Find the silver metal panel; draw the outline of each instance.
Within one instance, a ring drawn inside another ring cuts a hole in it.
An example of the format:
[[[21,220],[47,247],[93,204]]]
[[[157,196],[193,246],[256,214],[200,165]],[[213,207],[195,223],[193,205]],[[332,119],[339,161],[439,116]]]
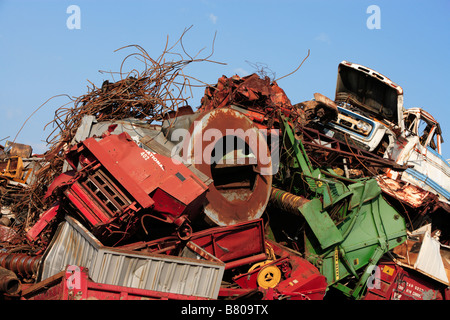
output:
[[[46,279],[66,269],[68,265],[81,266],[89,269],[89,275],[94,282],[143,289],[217,299],[225,267],[224,263],[220,262],[194,259],[183,257],[138,252],[103,246],[88,230],[77,221],[69,216],[66,216],[66,221],[61,224],[52,241],[45,252],[38,276],[38,282]]]
[[[429,232],[425,232],[422,244],[414,268],[425,273],[442,282],[449,284],[449,283],[440,251],[440,245],[439,241],[433,238]]]
[[[93,272],[89,274],[95,282],[150,290],[162,292],[166,292],[217,299],[225,267],[224,263],[193,259],[168,255],[150,254],[126,251],[113,248],[102,247],[99,251]]]
[[[43,280],[65,270],[68,265],[75,265],[89,268],[93,268],[99,248],[103,246],[87,229],[72,217],[66,216],[66,221],[59,226],[55,235],[44,254],[43,260],[38,275],[38,280]]]

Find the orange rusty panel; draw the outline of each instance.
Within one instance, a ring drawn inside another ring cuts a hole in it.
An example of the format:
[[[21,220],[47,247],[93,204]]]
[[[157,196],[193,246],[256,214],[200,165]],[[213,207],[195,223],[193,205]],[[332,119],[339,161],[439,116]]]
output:
[[[235,76],[228,78],[224,76],[218,79],[217,85],[213,87],[207,87],[204,96],[201,101],[200,111],[209,111],[214,109],[228,106],[232,104],[243,105],[247,108],[257,109],[262,110],[266,109],[281,108],[290,113],[291,103],[284,91],[280,88],[276,82],[271,82],[268,77],[262,78],[254,73],[244,77]]]
[[[433,194],[418,187],[410,184],[406,184],[398,180],[394,180],[386,177],[380,177],[379,184],[383,192],[408,205],[414,208],[418,208],[427,205],[431,202],[435,202],[436,198]]]
[[[9,155],[12,156],[18,156],[23,158],[27,158],[31,157],[32,153],[32,147],[28,145],[18,143],[14,143],[7,140],[6,147],[12,147],[9,151]]]
[[[183,159],[213,180],[206,194],[206,203],[204,209],[206,216],[215,224],[223,226],[260,218],[266,207],[270,196],[272,180],[272,160],[265,139],[254,123],[241,112],[228,108],[221,108],[200,114],[190,129],[190,139],[186,139],[183,148]],[[242,157],[243,150],[239,150],[237,142],[233,144],[234,150],[228,149],[221,153],[228,143],[228,139],[235,139],[245,143],[249,150],[246,157]],[[233,159],[231,164],[218,155],[228,155]],[[210,138],[209,133],[214,133],[214,137]]]

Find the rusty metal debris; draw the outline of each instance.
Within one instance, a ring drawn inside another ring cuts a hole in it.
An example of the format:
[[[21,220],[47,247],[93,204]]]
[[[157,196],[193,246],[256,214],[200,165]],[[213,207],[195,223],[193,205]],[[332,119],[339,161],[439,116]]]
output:
[[[364,90],[354,76],[363,72],[372,77],[375,71],[346,62],[340,64],[335,102],[319,93],[313,93],[314,99],[293,104],[278,83],[256,73],[245,77],[220,77],[215,85],[207,85],[198,109],[194,111],[184,96],[195,79],[186,75],[182,69],[190,63],[215,61],[190,57],[176,61],[169,60],[168,56],[184,57],[167,45],[159,59],[153,59],[139,46],[123,47],[138,49],[123,60],[118,81],[106,81],[99,87],[93,86],[87,94],[72,100],[73,107],[62,106],[48,125],[54,128],[48,139],[49,150],[41,155],[33,154],[30,146],[8,141],[0,150],[0,294],[8,300],[137,300],[246,300],[327,300],[337,296],[360,300],[450,300],[449,217],[448,187],[424,183],[423,170],[415,167],[413,150],[431,147],[435,155],[440,152],[440,127],[424,110],[409,110],[402,115],[403,89],[385,77],[372,80],[375,88],[389,87],[392,101]],[[131,56],[145,63],[144,71],[125,73],[121,69]],[[417,134],[419,119],[430,125],[422,140]],[[441,173],[448,176],[448,163]],[[384,133],[373,137],[370,130]]]

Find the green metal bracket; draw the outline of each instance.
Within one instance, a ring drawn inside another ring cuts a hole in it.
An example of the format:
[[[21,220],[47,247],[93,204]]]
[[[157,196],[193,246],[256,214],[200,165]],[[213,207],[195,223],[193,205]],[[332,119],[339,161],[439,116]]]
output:
[[[312,179],[313,175],[313,168],[308,157],[302,155],[306,155],[303,144],[300,144],[296,138],[294,133],[289,124],[288,120],[284,118],[281,123],[282,129],[284,133],[283,143],[289,142],[289,145],[285,145],[286,149],[292,150],[292,155],[294,161],[293,168],[297,169],[300,168],[305,177],[306,180],[312,191],[316,191],[317,187],[314,180]]]
[[[292,177],[299,173],[308,184],[315,197],[298,208],[309,227],[305,232],[305,256],[316,264],[320,271],[327,279],[328,283],[348,296],[358,299],[362,294],[373,269],[383,254],[406,240],[406,225],[404,220],[395,209],[386,202],[381,195],[381,189],[375,179],[363,179],[359,180],[339,179],[330,172],[313,168],[306,153],[301,141],[297,140],[287,120],[283,118],[282,127],[286,139],[282,142],[287,144],[289,154],[294,160],[293,172]],[[358,282],[352,287],[342,284],[342,279],[353,275]],[[334,221],[328,213],[333,211],[341,210],[340,220]]]
[[[335,244],[342,242],[343,238],[341,233],[338,229],[333,221],[329,216],[328,213],[322,210],[322,203],[319,198],[315,198],[310,201],[299,208],[300,213],[301,213],[307,222],[312,231],[319,242],[322,249],[326,249]]]

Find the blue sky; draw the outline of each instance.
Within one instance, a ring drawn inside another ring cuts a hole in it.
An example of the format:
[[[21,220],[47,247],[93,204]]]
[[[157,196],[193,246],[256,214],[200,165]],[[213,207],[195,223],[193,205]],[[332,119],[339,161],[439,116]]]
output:
[[[183,42],[187,51],[193,55],[205,48],[199,57],[208,55],[216,32],[213,60],[227,64],[202,63],[189,65],[184,71],[189,75],[214,85],[220,76],[245,75],[255,72],[255,64],[263,65],[278,78],[294,71],[310,50],[310,56],[298,71],[278,82],[293,103],[311,99],[316,91],[334,99],[338,63],[344,59],[373,68],[403,87],[405,107],[423,107],[441,122],[444,136],[443,154],[446,159],[450,159],[450,124],[445,123],[450,115],[448,104],[450,100],[450,0],[419,1],[415,0],[403,1],[366,0],[319,1],[213,0],[85,1],[70,0],[0,1],[0,110],[2,118],[0,132],[0,144],[17,136],[16,142],[32,145],[35,153],[46,151],[45,140],[52,130],[43,127],[53,119],[55,110],[70,101],[66,98],[55,98],[36,111],[48,98],[61,94],[77,97],[88,92],[89,81],[98,86],[106,79],[111,80],[110,74],[101,74],[99,70],[118,71],[122,60],[135,50],[115,50],[127,45],[139,44],[155,59],[161,54],[168,35],[170,43],[174,43],[186,28],[193,26],[186,35]],[[368,29],[366,23],[371,14],[366,11],[371,4],[380,7],[381,29]],[[65,11],[71,4],[80,7],[80,29],[69,29],[65,23],[71,14]],[[204,89],[197,89],[189,103],[194,107],[198,107]]]

